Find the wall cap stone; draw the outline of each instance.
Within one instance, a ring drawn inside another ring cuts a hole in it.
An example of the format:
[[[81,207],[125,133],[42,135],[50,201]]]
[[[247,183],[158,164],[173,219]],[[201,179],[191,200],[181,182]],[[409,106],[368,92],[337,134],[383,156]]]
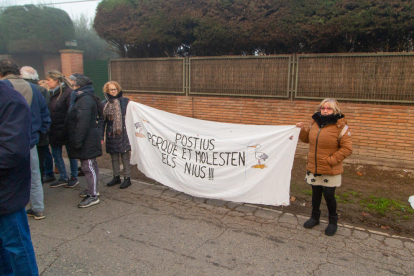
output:
[[[82,54],[85,52],[81,50],[69,49],[62,49],[64,50],[59,50],[60,53],[75,53]]]

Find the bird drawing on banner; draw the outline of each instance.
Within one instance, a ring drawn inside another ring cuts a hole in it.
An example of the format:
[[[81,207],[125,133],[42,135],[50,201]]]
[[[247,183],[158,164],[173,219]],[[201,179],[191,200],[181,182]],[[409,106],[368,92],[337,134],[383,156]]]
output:
[[[140,122],[137,122],[135,123],[134,124],[135,127],[138,131],[139,132],[135,131],[135,136],[138,137],[143,138],[145,137],[142,133],[143,128]]]
[[[258,144],[254,146],[248,146],[255,148],[255,157],[258,161],[258,165],[252,166],[252,168],[258,168],[262,169],[268,166],[264,165],[266,164],[261,164],[261,161],[265,162],[264,161],[270,157],[265,153],[258,150],[262,147],[260,146],[262,145]]]

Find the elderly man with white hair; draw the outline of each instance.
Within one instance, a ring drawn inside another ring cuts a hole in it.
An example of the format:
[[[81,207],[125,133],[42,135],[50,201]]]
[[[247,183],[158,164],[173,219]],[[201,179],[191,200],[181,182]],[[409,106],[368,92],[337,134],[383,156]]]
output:
[[[41,179],[42,183],[50,182],[56,180],[53,169],[53,159],[50,151],[49,144],[49,138],[47,133],[41,133],[39,138],[39,142],[37,145],[37,149],[39,157],[39,166],[41,174]],[[26,81],[31,83],[36,86],[43,96],[49,108],[50,100],[50,94],[48,90],[38,84],[39,78],[37,71],[33,68],[29,66],[23,66],[20,70],[21,77]]]

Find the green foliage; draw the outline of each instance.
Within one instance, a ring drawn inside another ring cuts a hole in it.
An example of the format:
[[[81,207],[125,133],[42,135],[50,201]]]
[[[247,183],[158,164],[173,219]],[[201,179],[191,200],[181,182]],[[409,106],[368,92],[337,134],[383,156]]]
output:
[[[312,190],[302,190],[302,193],[306,195],[310,195],[308,196],[312,195]]]
[[[74,29],[72,21],[66,12],[59,9],[48,7],[39,7],[32,5],[26,5],[24,6],[13,6],[9,7],[3,11],[0,16],[0,36],[3,43],[1,49],[6,53],[25,53],[36,52],[49,53],[56,52],[65,47],[65,41],[74,40]]]
[[[128,6],[128,4],[131,8],[132,6],[135,1],[133,0],[102,0],[100,4],[99,3],[100,8],[104,11],[111,11],[116,8],[116,6],[120,5],[124,6]]]
[[[186,1],[170,0],[172,1],[156,0],[144,0],[140,1],[136,0],[123,1],[119,4],[114,0],[106,0],[99,4],[97,8],[97,12],[94,23],[94,27],[100,37],[104,38],[107,42],[111,44],[122,57],[149,57],[174,56],[180,47],[191,44],[192,40],[192,33],[188,31],[193,29],[196,22],[195,17],[191,15],[191,12],[182,12],[188,9]]]
[[[196,55],[247,55],[259,52],[270,54],[350,52],[403,51],[412,51],[414,35],[414,2],[403,0],[365,0],[361,1],[349,0],[103,0],[98,6],[94,26],[99,36],[107,41],[124,57],[150,57]]]
[[[73,21],[74,26],[75,30],[75,38],[77,42],[77,49],[84,51],[83,56],[84,60],[103,60],[111,58],[115,58],[119,57],[117,54],[110,50],[110,45],[104,40],[99,37],[96,33],[92,26],[92,20],[88,19],[85,15],[81,15],[81,16]]]
[[[387,198],[371,196],[370,195],[369,199],[363,200],[362,199],[361,204],[369,210],[373,210],[377,211],[379,215],[385,216],[387,212],[394,211],[402,212],[406,212],[411,214],[414,213],[414,211],[407,205],[395,200],[392,200]]]

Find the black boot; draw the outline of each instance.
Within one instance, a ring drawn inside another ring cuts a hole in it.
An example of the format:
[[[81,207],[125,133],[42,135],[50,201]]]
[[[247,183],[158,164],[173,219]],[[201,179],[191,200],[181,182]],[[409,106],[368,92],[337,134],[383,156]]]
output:
[[[120,176],[114,176],[114,177],[108,184],[107,182],[107,186],[111,187],[112,186],[117,185],[115,184],[120,184],[121,182]]]
[[[319,221],[321,213],[321,211],[312,211],[312,214],[310,219],[304,223],[304,228],[309,229],[313,228],[314,226],[319,225]]]
[[[334,236],[337,231],[337,226],[338,216],[336,215],[334,216],[329,216],[329,223],[326,229],[325,230],[325,235],[330,236]]]
[[[123,182],[120,187],[120,189],[124,189],[130,186],[131,184],[131,182],[130,177],[125,177]]]

